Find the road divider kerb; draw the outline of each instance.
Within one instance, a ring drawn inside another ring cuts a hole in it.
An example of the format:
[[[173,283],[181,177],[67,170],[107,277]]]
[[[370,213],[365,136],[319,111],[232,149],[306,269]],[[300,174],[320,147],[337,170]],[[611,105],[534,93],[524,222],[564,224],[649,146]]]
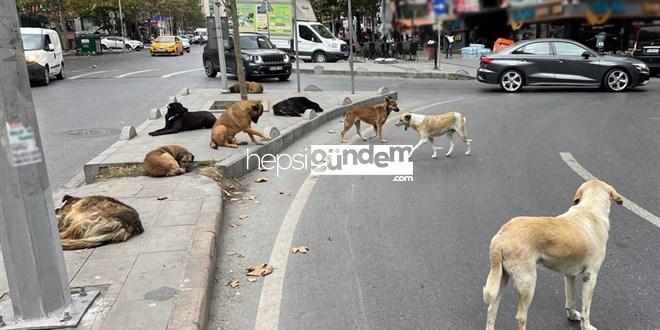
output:
[[[460,73],[438,72],[396,72],[374,71],[359,71],[359,76],[364,77],[387,77],[402,78],[425,79],[437,79],[460,80],[472,80],[477,79],[470,75]],[[342,76],[349,76],[351,73],[347,70],[337,70],[315,69],[300,69],[301,74],[329,75]]]

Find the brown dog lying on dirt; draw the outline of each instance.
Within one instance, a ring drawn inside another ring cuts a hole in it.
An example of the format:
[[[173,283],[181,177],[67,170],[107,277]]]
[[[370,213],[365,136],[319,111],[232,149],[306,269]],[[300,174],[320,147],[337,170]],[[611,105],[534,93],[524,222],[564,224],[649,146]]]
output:
[[[104,196],[92,196],[80,198],[66,195],[62,199],[63,205],[55,211],[62,247],[65,250],[92,248],[111,243],[123,242],[134,236],[138,235],[144,232],[138,212],[131,207],[115,199]]]
[[[187,169],[192,163],[194,160],[194,155],[184,148],[177,145],[166,145],[153,150],[146,154],[144,161],[144,171],[147,176],[155,177],[174,176],[186,173]]]
[[[381,142],[384,143],[387,141],[383,138],[382,128],[388,117],[392,111],[398,112],[399,110],[396,100],[386,97],[385,102],[374,106],[356,106],[349,109],[344,116],[344,128],[341,133],[341,142],[346,144],[345,134],[354,124],[358,134],[364,141],[368,140],[362,134],[360,128],[360,121],[364,121],[372,125],[374,129],[375,135],[379,137]]]
[[[246,84],[246,92],[249,93],[254,94],[258,94],[263,93],[264,89],[263,90],[263,85],[260,83],[250,81],[246,81],[245,86]],[[239,83],[234,83],[236,84],[232,85],[229,89],[231,93],[240,93],[240,87]]]
[[[248,134],[253,143],[258,144],[263,144],[256,140],[254,134],[260,137],[265,141],[272,140],[267,136],[258,130],[251,128],[250,122],[257,123],[259,118],[263,113],[263,107],[260,102],[252,100],[242,100],[231,105],[221,116],[216,122],[211,131],[211,139],[210,148],[216,149],[220,146],[236,148],[240,144],[245,143],[238,143],[235,138],[236,134],[242,131]]]

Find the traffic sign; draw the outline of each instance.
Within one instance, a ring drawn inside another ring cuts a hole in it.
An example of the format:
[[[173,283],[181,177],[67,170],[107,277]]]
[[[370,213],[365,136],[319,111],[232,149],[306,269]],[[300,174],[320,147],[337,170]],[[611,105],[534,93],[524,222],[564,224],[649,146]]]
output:
[[[432,7],[433,10],[436,15],[441,15],[445,14],[446,10],[446,5],[444,0],[433,0]]]

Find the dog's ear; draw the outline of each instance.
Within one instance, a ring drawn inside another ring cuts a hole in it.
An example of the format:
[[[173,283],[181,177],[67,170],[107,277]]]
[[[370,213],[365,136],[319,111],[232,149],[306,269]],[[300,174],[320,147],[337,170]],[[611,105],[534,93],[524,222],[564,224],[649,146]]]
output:
[[[576,192],[576,193],[573,200],[573,205],[577,205],[580,201],[582,196],[582,187],[580,187]]]
[[[67,195],[64,195],[62,199],[62,203],[66,203],[74,201],[79,199],[80,198],[76,197],[66,194]]]
[[[622,205],[623,203],[623,199],[621,195],[612,187],[610,185],[609,194],[610,192],[610,197],[613,201],[619,205]]]
[[[257,102],[256,102],[251,106],[250,115],[252,120],[255,124],[259,122],[258,121],[259,117],[263,114],[263,106],[261,103]]]
[[[404,114],[404,118],[406,121],[410,121],[411,119],[411,114],[406,114],[405,116]]]

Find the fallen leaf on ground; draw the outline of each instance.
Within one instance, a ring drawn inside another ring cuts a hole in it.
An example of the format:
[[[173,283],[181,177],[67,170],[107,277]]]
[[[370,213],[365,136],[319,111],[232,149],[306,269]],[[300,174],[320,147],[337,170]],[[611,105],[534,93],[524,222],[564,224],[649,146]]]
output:
[[[261,183],[268,182],[268,179],[261,177],[259,178],[258,178],[254,181],[257,183]]]
[[[235,251],[228,251],[224,253],[229,256],[237,255],[239,253]]]
[[[310,251],[308,247],[304,246],[298,246],[300,247],[295,247],[291,249],[291,253],[296,254],[298,253],[305,254]]]
[[[255,195],[251,195],[243,197],[244,200],[255,200],[257,196]]]
[[[267,264],[261,264],[253,266],[252,266],[246,269],[247,273],[246,275],[248,276],[261,277],[266,276],[272,273],[273,269],[272,267]]]
[[[288,192],[279,192],[280,195],[286,196],[290,196],[292,194]]]
[[[240,224],[232,223],[228,225],[233,228],[237,228],[240,227]]]
[[[242,199],[240,198],[232,198],[229,200],[236,202],[236,201],[240,201]]]
[[[333,134],[336,133],[336,130],[330,129],[328,131],[329,134]]]
[[[250,282],[256,282],[257,281],[256,278],[248,278],[247,280]]]
[[[232,288],[238,288],[240,284],[241,283],[237,280],[233,280],[231,281],[226,285]]]
[[[166,196],[161,196],[156,198],[160,201],[165,200],[169,198]]]
[[[242,220],[247,219],[249,216],[245,214],[240,214],[238,218]]]

